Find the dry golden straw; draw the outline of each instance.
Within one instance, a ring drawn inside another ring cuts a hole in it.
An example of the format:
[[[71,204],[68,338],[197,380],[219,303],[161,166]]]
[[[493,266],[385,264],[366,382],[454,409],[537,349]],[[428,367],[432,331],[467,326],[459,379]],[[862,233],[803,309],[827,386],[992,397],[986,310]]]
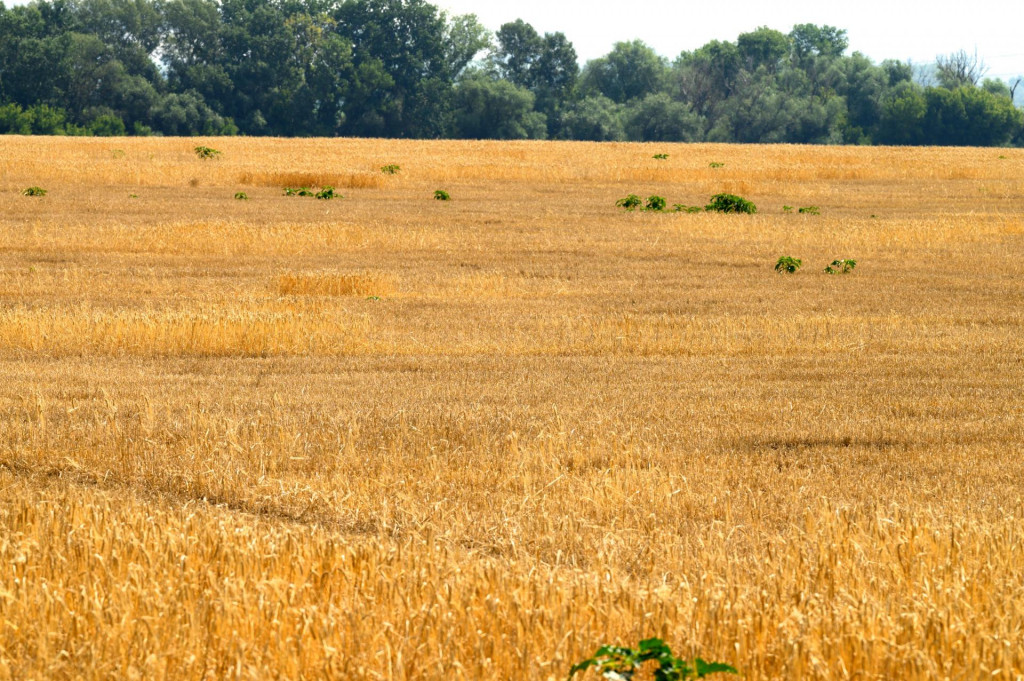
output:
[[[1024,152],[1013,150],[352,140],[4,138],[0,149],[0,679],[559,679],[600,645],[662,636],[676,652],[731,663],[748,679],[1023,679],[1024,619],[1024,361]],[[626,212],[614,204],[629,193],[697,206],[722,191],[756,202],[757,215]],[[287,198],[284,186],[335,186],[344,199]],[[804,260],[798,274],[775,275],[773,264],[783,254]],[[830,276],[821,270],[836,258],[856,258],[854,273]],[[194,157],[200,143],[223,152],[212,162]],[[29,185],[48,190],[42,198],[21,195]],[[432,200],[440,187],[454,200]]]

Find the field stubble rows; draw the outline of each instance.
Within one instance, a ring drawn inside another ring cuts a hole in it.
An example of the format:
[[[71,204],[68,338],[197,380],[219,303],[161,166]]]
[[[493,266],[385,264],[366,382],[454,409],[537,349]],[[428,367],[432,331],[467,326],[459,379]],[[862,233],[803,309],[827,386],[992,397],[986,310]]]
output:
[[[661,635],[679,652],[731,662],[749,679],[1024,678],[1024,508],[1019,487],[1024,469],[1024,215],[1024,155],[1014,150],[971,150],[284,140],[2,139],[0,149],[0,678],[558,678],[600,644]],[[759,205],[757,216],[623,213],[613,203],[632,191],[698,206],[720,190],[740,193]],[[346,198],[326,201],[283,196],[282,186],[333,184]],[[858,259],[854,274],[827,277],[820,268],[838,256]],[[794,276],[775,275],[771,265],[784,253],[808,264]],[[201,161],[190,151],[199,142],[223,150],[218,160]],[[785,205],[819,205],[821,216],[785,214]],[[48,188],[45,198],[19,195],[30,184]],[[442,186],[454,201],[431,200]]]

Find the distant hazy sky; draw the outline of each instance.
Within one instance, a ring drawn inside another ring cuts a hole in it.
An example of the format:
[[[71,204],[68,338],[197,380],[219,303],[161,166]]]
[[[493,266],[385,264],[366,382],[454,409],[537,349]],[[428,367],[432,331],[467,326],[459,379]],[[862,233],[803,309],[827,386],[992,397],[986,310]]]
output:
[[[681,51],[695,49],[713,39],[734,41],[738,35],[764,25],[787,32],[797,23],[827,24],[848,30],[850,52],[859,51],[878,62],[888,57],[918,63],[932,63],[937,55],[961,50],[976,51],[990,69],[987,77],[1009,78],[1024,73],[1024,3],[1020,0],[968,0],[963,2],[902,0],[784,0],[778,3],[767,0],[627,0],[618,2],[585,0],[440,0],[433,3],[453,14],[474,13],[488,29],[495,30],[502,24],[521,17],[542,33],[561,31],[572,41],[582,62],[609,52],[615,42],[640,38],[664,56],[674,59]]]

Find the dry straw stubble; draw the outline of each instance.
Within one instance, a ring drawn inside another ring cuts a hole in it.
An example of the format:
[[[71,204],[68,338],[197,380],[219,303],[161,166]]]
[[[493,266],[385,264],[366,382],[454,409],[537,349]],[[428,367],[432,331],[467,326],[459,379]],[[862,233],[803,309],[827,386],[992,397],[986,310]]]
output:
[[[322,140],[119,140],[83,139],[3,138],[0,146],[0,538],[0,676],[8,678],[558,678],[600,644],[661,635],[679,652],[731,662],[748,678],[1021,678],[1024,589],[1020,501],[1024,320],[1019,304],[1024,245],[1019,154],[978,149],[889,149],[659,145],[670,160],[654,162],[646,145]],[[613,202],[633,191],[697,206],[719,191],[739,192],[759,205],[756,216],[623,214]],[[279,184],[344,186],[346,201],[298,201],[281,195]],[[777,277],[771,265],[786,252],[808,265],[793,277]],[[842,256],[859,261],[849,276],[827,277],[818,267]],[[430,193],[442,184],[461,200],[438,207]],[[785,214],[782,205],[820,205],[821,216]],[[214,164],[194,158],[197,143],[223,151]],[[31,184],[53,188],[41,201],[19,196]],[[384,162],[401,164],[400,177],[378,173]],[[241,177],[251,201],[232,200]]]

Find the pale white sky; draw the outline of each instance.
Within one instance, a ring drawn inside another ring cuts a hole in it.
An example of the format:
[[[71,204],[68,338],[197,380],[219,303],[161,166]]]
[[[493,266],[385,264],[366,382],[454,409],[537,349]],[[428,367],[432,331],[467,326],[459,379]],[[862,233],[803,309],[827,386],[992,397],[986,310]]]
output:
[[[937,55],[963,50],[976,51],[989,68],[988,77],[1010,78],[1024,72],[1024,3],[1020,0],[970,0],[966,2],[901,0],[784,0],[778,3],[767,0],[628,0],[621,2],[582,0],[435,0],[434,4],[454,14],[474,13],[488,29],[495,30],[503,23],[521,18],[534,26],[540,33],[561,31],[573,42],[581,62],[608,53],[615,42],[641,38],[663,56],[673,59],[682,51],[695,49],[713,39],[734,41],[738,35],[764,25],[787,33],[798,23],[827,24],[848,30],[851,52],[858,50],[877,62],[890,58],[930,64]]]

